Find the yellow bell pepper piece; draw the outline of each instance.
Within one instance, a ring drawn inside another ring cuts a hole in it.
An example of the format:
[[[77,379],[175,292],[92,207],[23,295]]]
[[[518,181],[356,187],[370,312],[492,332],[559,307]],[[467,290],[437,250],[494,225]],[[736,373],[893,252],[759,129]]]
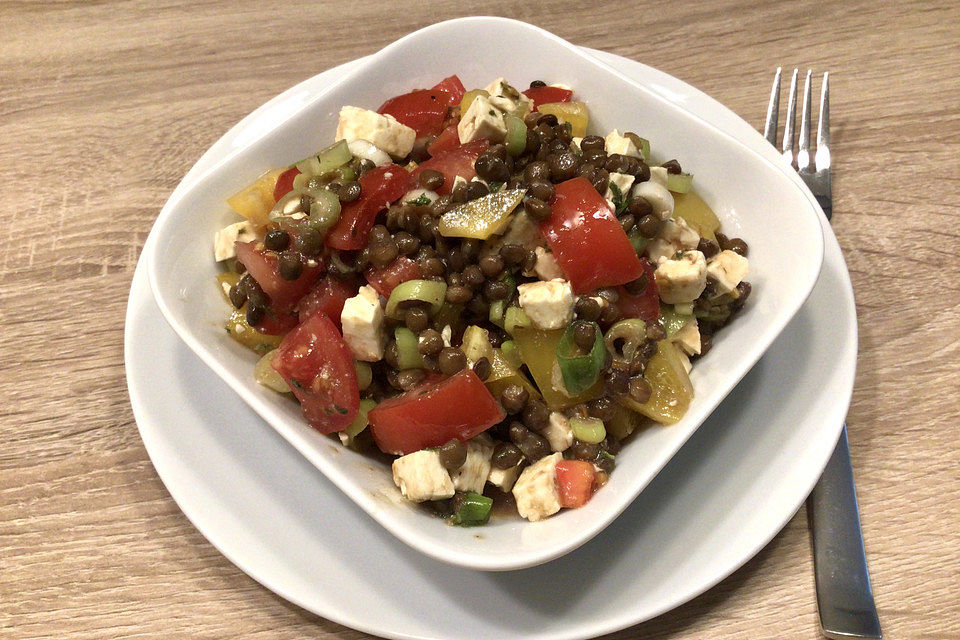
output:
[[[720,221],[709,206],[695,192],[689,192],[684,194],[674,193],[674,216],[681,218],[702,237],[716,241],[715,233],[720,227]]]
[[[249,220],[256,225],[261,226],[265,225],[268,221],[269,214],[275,203],[273,196],[278,178],[286,169],[281,168],[268,171],[261,175],[252,183],[226,200],[229,206],[239,215]]]
[[[525,195],[525,189],[511,189],[498,191],[457,206],[441,216],[438,227],[440,233],[447,237],[459,237],[485,240],[492,235],[503,232],[510,221],[510,217]]]
[[[646,403],[641,404],[625,395],[618,400],[621,404],[662,424],[668,425],[678,422],[686,412],[694,395],[693,386],[684,367],[680,352],[667,338],[658,342],[658,351],[648,362],[644,376],[652,389],[652,395]]]
[[[460,104],[460,117],[462,118],[466,113],[472,103],[478,96],[482,95],[485,97],[489,97],[489,93],[483,89],[475,89],[466,92],[463,97]]]
[[[490,345],[488,331],[477,326],[469,326],[464,332],[461,349],[469,359],[474,361],[486,356],[491,365],[491,372],[485,382],[492,394],[496,397],[509,385],[519,385],[526,389],[532,397],[540,397],[539,391],[522,373],[508,363],[500,351]]]
[[[225,327],[228,334],[239,343],[262,355],[279,346],[282,340],[282,336],[263,334],[248,324],[246,318],[246,305],[240,309],[235,309],[227,320]]]
[[[537,110],[541,113],[552,114],[556,116],[560,122],[569,122],[572,127],[572,136],[577,137],[583,137],[586,135],[589,119],[586,103],[575,101],[571,102],[555,103],[548,103],[540,105]]]
[[[602,394],[602,385],[600,381],[579,395],[570,397],[554,386],[554,370],[557,365],[556,348],[565,330],[542,331],[538,329],[517,327],[512,338],[520,351],[521,357],[534,379],[548,407],[555,410],[571,406],[598,397]]]

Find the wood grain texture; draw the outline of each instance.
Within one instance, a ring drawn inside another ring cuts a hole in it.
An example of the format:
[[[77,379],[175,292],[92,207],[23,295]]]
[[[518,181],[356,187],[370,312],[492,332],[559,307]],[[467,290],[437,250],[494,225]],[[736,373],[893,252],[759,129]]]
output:
[[[960,328],[960,267],[956,258],[960,217],[960,55],[960,4],[953,2],[695,2],[610,4],[600,8],[557,0],[528,4],[504,1],[411,3],[390,11],[374,0],[333,3],[0,0],[0,160],[5,184],[0,193],[0,400],[0,638],[67,638],[360,638],[364,636],[286,604],[233,567],[196,532],[169,497],[148,460],[130,411],[121,361],[125,300],[140,249],[161,205],[191,165],[226,129],[268,98],[318,71],[369,53],[410,31],[442,19],[471,14],[505,15],[536,23],[573,42],[634,58],[686,80],[760,125],[775,65],[831,70],[835,182],[835,226],[853,279],[860,320],[860,359],[848,424],[867,549],[882,623],[888,638],[960,639]],[[802,513],[755,559],[711,591],[660,618],[611,636],[626,638],[818,638],[807,524]]]

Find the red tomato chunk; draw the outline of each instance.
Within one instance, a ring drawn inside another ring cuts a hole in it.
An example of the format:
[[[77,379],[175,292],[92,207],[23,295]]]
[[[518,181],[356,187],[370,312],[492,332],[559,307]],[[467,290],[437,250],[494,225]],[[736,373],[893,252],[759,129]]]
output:
[[[450,95],[450,105],[458,105],[466,93],[466,89],[457,75],[451,75],[435,85],[432,89],[445,92]]]
[[[372,287],[381,295],[388,298],[396,286],[406,281],[421,278],[421,269],[418,263],[404,256],[398,256],[392,263],[382,269],[371,266],[364,273],[365,278]]]
[[[418,136],[436,135],[441,132],[451,98],[448,93],[436,90],[417,90],[387,100],[377,111],[382,114],[389,114],[401,123],[415,130]]]
[[[589,293],[599,288],[620,285],[637,279],[643,271],[639,258],[621,225],[603,198],[585,178],[577,177],[556,185],[551,217],[540,224],[540,228],[564,273],[576,293]]]
[[[532,100],[534,104],[533,109],[535,112],[539,106],[543,104],[563,102],[570,102],[572,95],[572,90],[548,86],[542,87],[535,87],[522,91],[523,94]]]
[[[441,172],[444,177],[444,184],[437,189],[437,193],[443,195],[451,192],[455,179],[458,175],[468,181],[472,180],[476,175],[474,165],[477,158],[490,145],[486,139],[478,139],[458,147],[439,152],[416,168],[411,175],[412,184],[416,184],[419,174],[428,168]]]
[[[278,201],[284,196],[288,194],[293,188],[293,182],[295,177],[301,173],[298,169],[294,167],[287,170],[278,177],[274,192],[274,202]]]
[[[656,319],[660,317],[660,299],[654,276],[654,269],[650,262],[644,258],[641,263],[647,284],[643,292],[635,295],[628,292],[625,287],[618,287],[619,298],[617,303],[623,317],[636,317],[647,321]]]
[[[556,463],[556,481],[560,496],[561,506],[565,508],[578,508],[587,503],[592,495],[596,474],[595,468],[591,463],[580,460],[564,460]]]
[[[367,244],[370,231],[374,225],[377,214],[405,194],[409,183],[409,175],[406,169],[395,164],[387,164],[373,169],[360,177],[361,195],[359,199],[344,206],[341,211],[340,218],[327,235],[326,244],[332,248],[342,250],[356,250],[364,248]]]
[[[330,433],[342,430],[350,424],[357,415],[359,404],[359,391],[354,360],[349,348],[330,318],[318,312],[287,334],[282,341],[271,365],[286,381],[299,401],[304,415],[310,425],[322,433]]]
[[[464,442],[504,419],[505,414],[484,384],[472,370],[465,369],[444,380],[424,385],[395,398],[385,400],[369,413],[370,428],[377,446],[384,452],[403,455],[426,448],[439,446],[454,438]]]
[[[316,284],[300,301],[297,306],[299,321],[303,322],[316,313],[320,312],[327,316],[340,328],[340,318],[344,304],[347,299],[356,295],[360,285],[353,279],[330,274],[319,280]]]
[[[242,243],[238,242],[236,246],[238,259],[271,300],[270,308],[276,314],[292,311],[299,301],[313,286],[324,270],[323,264],[318,260],[314,266],[305,266],[300,276],[295,280],[289,281],[281,278],[277,254],[257,247],[257,242]]]

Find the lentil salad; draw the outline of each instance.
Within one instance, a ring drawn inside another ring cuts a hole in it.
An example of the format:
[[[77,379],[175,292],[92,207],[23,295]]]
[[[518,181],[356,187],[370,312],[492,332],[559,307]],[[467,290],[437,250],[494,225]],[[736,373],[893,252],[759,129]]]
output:
[[[677,423],[692,400],[691,361],[709,352],[714,334],[736,316],[750,295],[746,242],[719,233],[720,221],[692,189],[692,179],[675,159],[653,165],[649,141],[631,132],[588,136],[589,112],[569,87],[536,81],[520,92],[500,77],[485,88],[467,91],[455,75],[432,87],[390,98],[377,111],[343,106],[333,145],[289,167],[269,171],[227,201],[243,219],[215,234],[215,258],[229,266],[217,279],[233,308],[225,327],[232,338],[261,354],[254,371],[259,383],[297,399],[309,424],[352,448],[391,455],[394,481],[407,500],[426,503],[455,525],[477,525],[488,521],[495,495],[511,495],[520,515],[532,521],[585,504],[613,470],[622,442],[644,425]]]

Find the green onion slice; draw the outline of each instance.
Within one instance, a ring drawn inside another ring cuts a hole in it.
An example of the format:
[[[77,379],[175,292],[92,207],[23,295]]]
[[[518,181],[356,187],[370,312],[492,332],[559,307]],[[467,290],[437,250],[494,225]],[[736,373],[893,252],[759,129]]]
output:
[[[417,301],[428,303],[431,307],[430,314],[436,314],[442,307],[446,291],[446,283],[424,280],[408,280],[395,287],[388,299],[386,306],[385,313],[390,318],[398,320],[402,319],[402,303]]]
[[[474,526],[486,524],[488,522],[493,502],[492,498],[480,494],[469,490],[465,495],[457,511],[451,517],[452,524],[460,526]]]
[[[605,349],[602,331],[596,323],[578,320],[568,326],[557,345],[556,352],[560,370],[564,384],[569,392],[574,395],[584,392],[596,383],[603,365],[605,357]],[[584,355],[574,355],[579,352],[574,340],[574,335],[577,327],[582,324],[589,324],[595,327],[595,340],[590,352]]]
[[[583,442],[594,444],[600,443],[606,436],[606,431],[603,421],[598,418],[592,417],[580,418],[582,417],[572,417],[569,421],[574,436],[579,440]]]
[[[414,369],[423,368],[424,364],[418,349],[418,337],[413,331],[406,327],[401,326],[396,328],[394,333],[397,347],[398,363],[401,369]]]

